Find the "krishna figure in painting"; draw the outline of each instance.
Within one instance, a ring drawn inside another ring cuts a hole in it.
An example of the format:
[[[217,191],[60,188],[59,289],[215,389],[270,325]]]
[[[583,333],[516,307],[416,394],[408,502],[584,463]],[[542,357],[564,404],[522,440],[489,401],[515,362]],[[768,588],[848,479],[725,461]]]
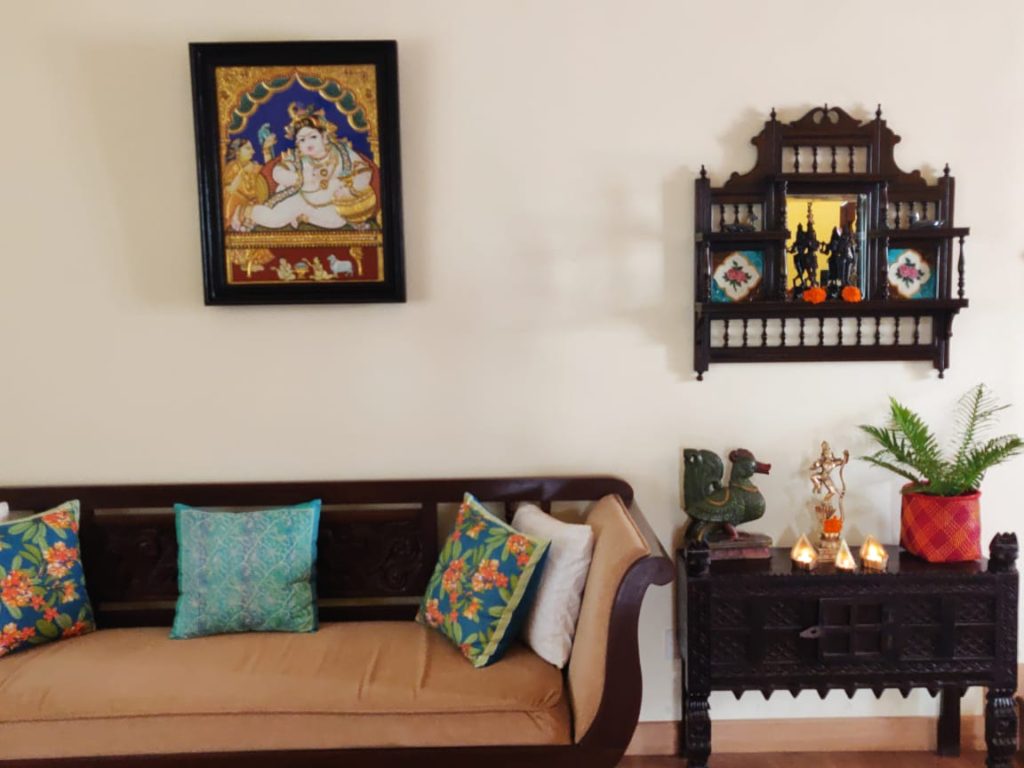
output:
[[[366,228],[377,209],[377,198],[372,185],[374,169],[372,162],[355,151],[350,141],[336,137],[336,126],[327,120],[323,109],[291,103],[288,109],[291,121],[285,128],[285,135],[296,147],[273,159],[265,167],[269,172],[257,171],[264,184],[256,187],[248,205],[226,205],[231,214],[227,226],[237,231],[249,231],[258,226],[273,229],[309,224],[324,229],[341,229],[349,225],[357,229]],[[268,174],[276,190],[272,196],[263,190],[270,190],[265,181]]]
[[[254,284],[276,282],[379,281],[383,278],[380,165],[373,67],[331,66],[308,70],[288,67],[218,68],[217,77],[222,155],[222,187],[227,266],[230,282]]]

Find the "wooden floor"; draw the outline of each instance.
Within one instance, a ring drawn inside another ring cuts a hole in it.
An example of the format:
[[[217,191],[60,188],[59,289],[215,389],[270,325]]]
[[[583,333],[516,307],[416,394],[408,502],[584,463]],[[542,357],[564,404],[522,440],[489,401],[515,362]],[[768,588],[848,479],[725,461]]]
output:
[[[836,754],[816,753],[738,754],[713,754],[709,762],[709,768],[791,768],[805,766],[809,768],[984,768],[985,754],[980,752],[964,753],[960,758],[938,757],[933,754],[904,752],[861,752]],[[685,762],[682,758],[660,757],[627,757],[619,764],[619,768],[684,768]]]

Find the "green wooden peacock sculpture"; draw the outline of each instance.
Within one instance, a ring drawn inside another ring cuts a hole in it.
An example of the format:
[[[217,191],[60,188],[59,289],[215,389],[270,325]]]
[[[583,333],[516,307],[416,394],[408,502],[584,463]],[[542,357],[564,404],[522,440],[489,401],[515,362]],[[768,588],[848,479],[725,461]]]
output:
[[[729,455],[732,466],[728,486],[723,486],[724,464],[717,454],[709,450],[684,449],[684,510],[692,518],[685,535],[686,542],[731,539],[739,537],[735,526],[763,517],[766,507],[764,496],[749,479],[756,473],[768,474],[772,465],[759,462],[747,449],[735,449]]]

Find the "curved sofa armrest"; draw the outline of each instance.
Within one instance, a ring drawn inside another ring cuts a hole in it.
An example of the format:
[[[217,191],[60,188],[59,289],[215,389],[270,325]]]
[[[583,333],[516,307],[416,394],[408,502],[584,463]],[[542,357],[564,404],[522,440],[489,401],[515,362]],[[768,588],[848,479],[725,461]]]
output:
[[[568,668],[567,683],[572,706],[575,741],[590,751],[608,756],[608,765],[613,765],[621,758],[635,730],[641,705],[642,683],[638,643],[638,621],[644,594],[651,584],[669,584],[675,576],[671,561],[635,503],[627,508],[618,496],[608,496],[591,505],[586,521],[595,531],[594,554],[584,593],[574,645]]]

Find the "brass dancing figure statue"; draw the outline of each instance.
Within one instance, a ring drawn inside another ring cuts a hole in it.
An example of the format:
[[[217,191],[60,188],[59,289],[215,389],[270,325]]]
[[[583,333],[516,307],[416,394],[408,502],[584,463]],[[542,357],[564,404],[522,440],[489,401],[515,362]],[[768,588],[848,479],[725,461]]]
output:
[[[824,499],[815,506],[822,529],[818,550],[820,562],[833,562],[838,549],[845,516],[844,501],[846,486],[843,470],[850,460],[849,450],[844,450],[842,459],[836,457],[828,443],[824,440],[821,445],[821,454],[810,468],[813,494],[818,495],[824,492]],[[836,486],[831,474],[838,469],[840,487]],[[838,509],[832,502],[838,496]]]

